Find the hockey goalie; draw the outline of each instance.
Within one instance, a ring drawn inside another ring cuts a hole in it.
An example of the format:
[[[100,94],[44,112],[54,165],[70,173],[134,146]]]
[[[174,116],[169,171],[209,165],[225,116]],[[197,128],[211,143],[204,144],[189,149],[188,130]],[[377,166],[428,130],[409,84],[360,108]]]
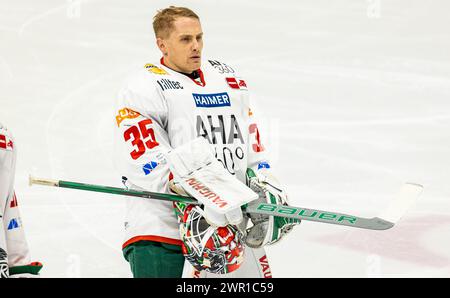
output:
[[[200,205],[156,201],[136,198],[127,200],[127,211],[125,227],[126,238],[123,247],[124,258],[129,262],[134,277],[212,277],[216,276],[251,277],[272,277],[264,247],[282,239],[300,221],[286,218],[252,214],[243,214],[240,207],[263,202],[287,205],[288,201],[283,188],[272,175],[255,118],[252,112],[248,86],[233,66],[214,59],[202,59],[203,34],[199,18],[194,12],[187,8],[172,6],[157,12],[153,24],[157,45],[162,54],[162,59],[145,64],[127,79],[119,93],[115,119],[115,166],[129,189],[181,194],[194,197]]]

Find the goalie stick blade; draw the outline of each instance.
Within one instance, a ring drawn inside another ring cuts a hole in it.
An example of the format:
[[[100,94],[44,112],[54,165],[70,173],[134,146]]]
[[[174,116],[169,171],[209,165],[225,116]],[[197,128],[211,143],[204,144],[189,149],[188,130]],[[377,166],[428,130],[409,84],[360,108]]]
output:
[[[421,185],[410,183],[405,183],[399,193],[390,205],[380,216],[372,218],[364,218],[351,215],[333,212],[314,209],[301,208],[292,206],[286,206],[271,204],[261,204],[245,207],[245,212],[298,219],[302,220],[319,222],[373,230],[386,230],[392,228],[413,204],[416,201],[423,189]]]
[[[327,211],[315,209],[302,208],[291,206],[287,206],[272,204],[266,204],[262,203],[254,206],[249,206],[245,208],[245,212],[249,213],[262,214],[272,216],[283,217],[324,223],[372,230],[385,230],[393,227],[394,223],[390,222],[378,217],[372,218],[364,218],[351,215]]]
[[[418,184],[412,183],[405,183],[397,195],[394,200],[384,212],[378,216],[382,220],[390,222],[394,224],[398,222],[403,215],[412,207],[419,197],[423,190],[423,186]]]

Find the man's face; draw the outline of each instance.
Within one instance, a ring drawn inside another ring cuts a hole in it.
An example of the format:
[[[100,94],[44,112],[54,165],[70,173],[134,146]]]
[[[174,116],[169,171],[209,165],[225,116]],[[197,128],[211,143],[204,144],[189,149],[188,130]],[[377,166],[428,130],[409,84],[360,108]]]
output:
[[[180,17],[173,22],[174,29],[167,38],[157,38],[157,44],[164,56],[164,62],[169,68],[186,73],[191,73],[201,67],[201,56],[203,45],[203,34],[200,22],[194,18]]]

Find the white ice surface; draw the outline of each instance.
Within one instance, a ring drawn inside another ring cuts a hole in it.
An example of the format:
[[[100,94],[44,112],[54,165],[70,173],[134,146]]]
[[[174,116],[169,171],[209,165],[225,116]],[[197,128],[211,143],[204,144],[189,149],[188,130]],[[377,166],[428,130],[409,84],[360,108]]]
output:
[[[136,66],[159,59],[160,54],[154,45],[151,21],[156,9],[172,4],[189,6],[200,14],[205,35],[205,55],[225,61],[239,69],[253,92],[264,121],[261,125],[273,158],[273,168],[286,186],[293,205],[372,217],[384,209],[404,182],[415,182],[426,186],[421,198],[396,227],[387,231],[368,231],[310,222],[304,222],[282,242],[267,249],[275,277],[404,277],[409,276],[450,277],[450,35],[449,2],[442,0],[364,0],[204,1],[126,1],[0,0],[0,120],[13,130],[19,150],[16,184],[22,216],[34,260],[41,260],[45,265],[42,277],[131,277],[130,270],[121,255],[124,198],[118,196],[27,185],[28,173],[41,177],[120,186],[120,178],[113,170],[111,147],[115,96],[125,75]]]

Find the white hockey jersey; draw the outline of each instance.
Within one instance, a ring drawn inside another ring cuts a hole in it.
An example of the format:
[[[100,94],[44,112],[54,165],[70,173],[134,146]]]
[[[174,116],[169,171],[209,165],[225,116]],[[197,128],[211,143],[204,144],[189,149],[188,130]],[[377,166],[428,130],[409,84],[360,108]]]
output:
[[[201,70],[198,70],[198,79],[194,80],[190,77],[167,68],[161,59],[160,63],[147,64],[128,78],[118,96],[117,113],[115,119],[115,164],[119,173],[126,178],[133,188],[159,192],[168,192],[169,170],[165,157],[166,152],[202,135],[214,146],[217,159],[222,162],[226,169],[244,183],[247,168],[267,167],[264,149],[261,144],[259,132],[252,113],[248,88],[246,82],[230,65],[214,60],[203,61]],[[176,217],[173,210],[172,203],[138,198],[127,198],[127,211],[125,227],[126,233],[124,247],[139,240],[149,240],[181,245]]]
[[[27,242],[25,236],[17,199],[14,188],[15,168],[16,160],[16,145],[10,132],[0,122],[0,277],[5,277],[9,274],[16,274],[25,273],[36,274],[42,266],[40,263],[30,263],[30,256]]]

